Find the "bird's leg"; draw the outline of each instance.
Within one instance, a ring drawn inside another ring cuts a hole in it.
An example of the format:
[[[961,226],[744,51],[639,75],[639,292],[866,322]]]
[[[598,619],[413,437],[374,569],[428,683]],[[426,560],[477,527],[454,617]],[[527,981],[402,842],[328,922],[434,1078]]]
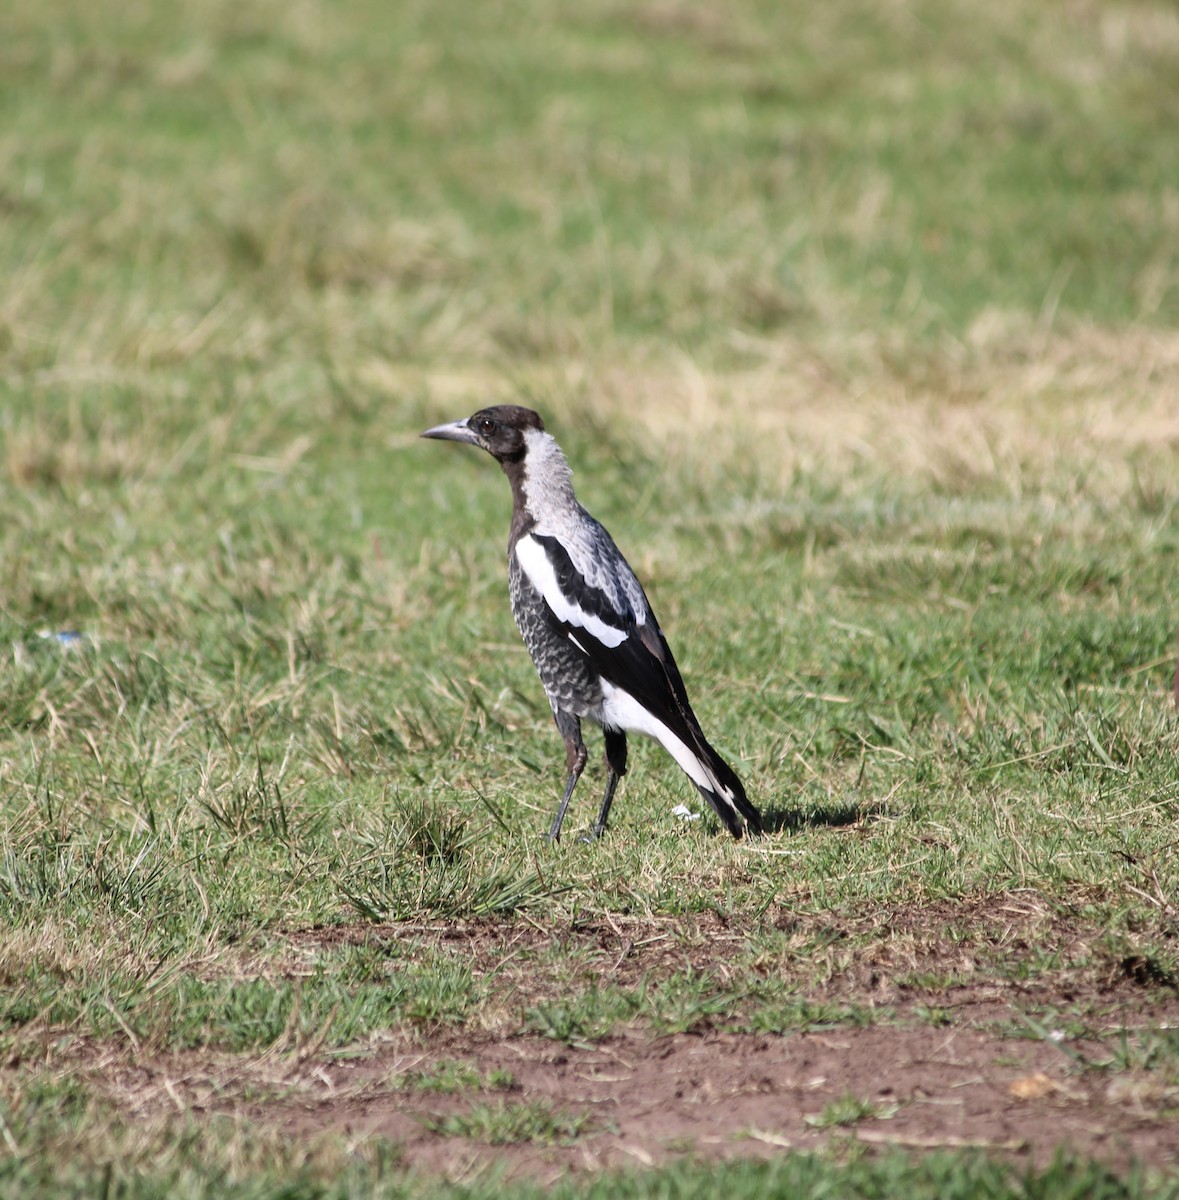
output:
[[[555,710],[553,716],[566,745],[568,778],[564,793],[548,834],[548,840],[555,843],[559,841],[562,824],[575,787],[586,765],[587,753],[580,731],[580,720],[576,716]]]
[[[591,841],[601,837],[605,833],[609,813],[619,779],[626,772],[627,756],[627,745],[625,732],[605,729],[605,753],[608,771],[605,792],[596,822],[584,840]]]

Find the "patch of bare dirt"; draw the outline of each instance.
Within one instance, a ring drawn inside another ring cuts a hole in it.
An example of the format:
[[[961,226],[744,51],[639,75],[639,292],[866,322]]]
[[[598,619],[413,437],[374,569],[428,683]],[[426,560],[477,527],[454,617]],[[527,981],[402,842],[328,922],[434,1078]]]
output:
[[[520,1100],[546,1099],[556,1107],[590,1113],[599,1129],[568,1147],[523,1147],[510,1150],[512,1166],[533,1175],[656,1162],[687,1151],[707,1157],[766,1156],[787,1149],[820,1149],[834,1136],[849,1136],[874,1144],[920,1148],[973,1146],[1044,1159],[1064,1143],[1121,1165],[1133,1159],[1171,1162],[1179,1148],[1177,1123],[1149,1110],[1134,1093],[1110,1095],[1106,1079],[1074,1079],[1056,1048],[1040,1043],[998,1044],[993,1037],[974,1031],[881,1028],[835,1030],[778,1037],[720,1034],[650,1038],[632,1032],[588,1049],[573,1049],[531,1037],[447,1047],[483,1071],[508,1070],[517,1082]],[[463,1107],[469,1098],[447,1100],[378,1091],[339,1107],[327,1097],[300,1099],[266,1115],[302,1135],[329,1127],[356,1134],[389,1136],[405,1146],[410,1161],[428,1169],[448,1169],[464,1157],[475,1163],[488,1155],[487,1148],[427,1134],[419,1119]],[[832,1108],[849,1097],[873,1106],[877,1115],[845,1127],[828,1125]],[[339,1069],[338,1079],[361,1076],[388,1068],[383,1062]]]
[[[351,1139],[384,1138],[401,1145],[407,1166],[462,1179],[494,1162],[514,1174],[553,1180],[570,1171],[651,1164],[685,1153],[711,1158],[776,1155],[792,1149],[819,1149],[835,1138],[913,1149],[975,1147],[1041,1164],[1062,1146],[1122,1168],[1135,1161],[1162,1167],[1179,1166],[1179,1083],[1171,1071],[1111,1062],[1117,1031],[1147,1034],[1179,1027],[1179,992],[1153,957],[1133,954],[1075,914],[1017,895],[882,913],[860,920],[782,916],[772,956],[748,961],[748,935],[714,921],[626,921],[603,917],[567,930],[484,923],[333,928],[290,934],[291,970],[339,942],[380,940],[456,953],[505,993],[495,1019],[464,1031],[406,1031],[371,1041],[344,1058],[307,1045],[246,1060],[224,1055],[154,1055],[127,1048],[75,1047],[90,1064],[78,1064],[116,1102],[135,1112],[216,1111],[277,1128],[295,1140],[336,1132]],[[603,1040],[573,1046],[524,1032],[522,1008],[591,984],[633,984],[689,968],[718,978],[744,947],[743,970],[789,979],[810,997],[841,1001],[869,1020],[773,1036],[725,1031],[725,1018],[705,1018],[689,1033],[660,1037],[644,1027],[620,1026]],[[430,1122],[500,1100],[507,1105],[538,1103],[590,1118],[588,1128],[569,1144],[492,1146],[431,1131]],[[514,1081],[506,1092],[473,1085],[448,1096],[407,1084],[444,1062],[462,1063],[485,1080],[504,1072]]]
[[[145,1062],[105,1054],[100,1075],[107,1092],[144,1116],[163,1111],[220,1112],[274,1127],[295,1140],[336,1133],[355,1141],[378,1137],[398,1143],[408,1167],[464,1179],[494,1160],[512,1174],[552,1180],[569,1171],[655,1164],[686,1152],[703,1158],[767,1157],[789,1150],[819,1150],[836,1137],[913,1150],[972,1147],[1043,1164],[1062,1145],[1122,1168],[1135,1161],[1168,1167],[1179,1162],[1177,1101],[1148,1079],[1076,1071],[1057,1046],[1041,1041],[1010,1041],[977,1029],[879,1026],[771,1036],[714,1033],[655,1037],[630,1029],[590,1047],[574,1048],[532,1035],[497,1039],[450,1036],[425,1046],[389,1045],[360,1060],[320,1058],[235,1063],[223,1058],[161,1057]],[[570,1144],[492,1146],[430,1132],[430,1121],[500,1100],[509,1105],[546,1101],[554,1110],[589,1115],[588,1130]],[[507,1071],[515,1082],[508,1093],[433,1094],[397,1086],[399,1080],[445,1060],[466,1063],[483,1075]],[[871,1113],[845,1126],[830,1123],[850,1096]]]

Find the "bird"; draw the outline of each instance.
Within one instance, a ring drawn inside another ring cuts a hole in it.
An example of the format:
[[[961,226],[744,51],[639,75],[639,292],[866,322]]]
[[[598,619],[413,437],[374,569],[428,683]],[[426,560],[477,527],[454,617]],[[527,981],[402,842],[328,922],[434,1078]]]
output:
[[[419,436],[462,443],[483,449],[499,463],[510,483],[513,503],[508,545],[509,596],[513,616],[541,680],[566,750],[567,782],[547,836],[558,843],[570,800],[589,758],[580,727],[586,718],[603,729],[606,770],[605,790],[596,822],[584,840],[591,841],[603,836],[619,779],[627,772],[627,733],[649,734],[662,744],[734,838],[763,832],[762,820],[735,772],[707,741],[691,706],[681,674],[641,584],[609,533],[577,500],[567,459],[535,410],[507,403],[483,408],[468,418],[429,428]]]

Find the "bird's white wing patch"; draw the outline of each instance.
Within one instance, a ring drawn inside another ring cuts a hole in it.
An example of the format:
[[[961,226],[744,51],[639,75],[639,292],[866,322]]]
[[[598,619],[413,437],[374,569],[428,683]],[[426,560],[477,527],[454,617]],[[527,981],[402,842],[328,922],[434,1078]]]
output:
[[[582,608],[573,597],[567,596],[561,589],[553,566],[544,548],[528,534],[518,540],[515,546],[515,555],[523,573],[559,620],[584,630],[604,646],[615,649],[628,637],[626,632],[610,625]]]

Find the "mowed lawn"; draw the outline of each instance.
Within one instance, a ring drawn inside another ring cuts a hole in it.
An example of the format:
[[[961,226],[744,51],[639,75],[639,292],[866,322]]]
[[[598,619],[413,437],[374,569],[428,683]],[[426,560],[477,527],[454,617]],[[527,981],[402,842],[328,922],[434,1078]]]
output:
[[[854,1195],[1167,1195],[1179,1150],[1179,739],[1173,695],[1179,589],[1179,14],[1173,3],[693,3],[435,3],[8,0],[0,24],[0,1189],[7,1195],[171,1197],[495,1194],[544,1186],[544,1162],[575,1165],[565,1195],[764,1195],[800,1189]],[[891,1108],[864,1094],[836,1097],[807,1124],[832,1138],[802,1152],[789,1132],[742,1128],[765,1162],[725,1166],[689,1137],[642,1149],[650,1168],[602,1175],[590,1151],[612,1128],[455,1058],[458,1040],[543,1039],[579,1052],[614,1037],[790,1037],[892,1024],[993,1036],[998,1063],[1028,1042],[1060,1049],[1044,1106],[1090,1092],[1159,1149],[1111,1154],[1062,1136],[1061,1152],[966,1135],[887,1138]],[[490,458],[416,436],[495,401],[536,407],[571,457],[580,498],[608,526],[649,589],[705,728],[767,817],[767,837],[739,845],[701,815],[689,784],[658,746],[636,740],[606,838],[583,846],[602,782],[599,737],[558,848],[542,840],[564,782],[564,750],[506,604],[507,485]],[[301,1086],[395,1045],[419,1056],[347,1093],[358,1112],[374,1090],[472,1098],[465,1108],[419,1121],[437,1162],[378,1132],[285,1121]],[[1011,1020],[983,1025],[951,1003],[965,968],[929,962],[935,945],[971,953],[971,982],[1011,1001]],[[909,970],[883,1000],[857,972],[880,954]],[[1013,896],[1036,936],[1001,935]],[[585,931],[621,938],[624,956],[595,954]],[[500,1158],[502,1145],[536,1148],[537,1161]],[[656,937],[683,953],[643,958]]]

